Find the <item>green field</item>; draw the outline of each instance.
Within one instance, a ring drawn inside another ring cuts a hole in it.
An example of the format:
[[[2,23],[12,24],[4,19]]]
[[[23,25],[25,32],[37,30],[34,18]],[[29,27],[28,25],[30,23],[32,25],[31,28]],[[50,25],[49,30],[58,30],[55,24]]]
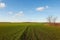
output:
[[[0,40],[60,40],[60,27],[56,26],[52,26],[44,25],[44,23],[0,23]]]

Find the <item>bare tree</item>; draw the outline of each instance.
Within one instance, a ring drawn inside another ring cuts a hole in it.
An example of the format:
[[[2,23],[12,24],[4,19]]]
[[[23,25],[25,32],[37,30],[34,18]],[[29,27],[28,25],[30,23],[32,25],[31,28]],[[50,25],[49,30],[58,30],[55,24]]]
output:
[[[53,23],[54,25],[56,23],[57,17],[49,16],[47,19],[48,23],[51,24]]]
[[[56,24],[57,17],[54,17],[53,19],[53,23]]]
[[[52,22],[52,16],[49,16],[47,19],[48,23],[51,24]]]

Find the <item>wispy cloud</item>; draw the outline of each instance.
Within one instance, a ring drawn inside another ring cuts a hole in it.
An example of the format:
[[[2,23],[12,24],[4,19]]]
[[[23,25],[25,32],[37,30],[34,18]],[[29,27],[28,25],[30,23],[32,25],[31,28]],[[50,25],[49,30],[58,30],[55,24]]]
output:
[[[38,11],[42,11],[46,8],[42,7],[39,7],[35,9]]]
[[[24,12],[22,11],[19,12],[13,15],[13,17],[19,17],[24,16]]]
[[[37,7],[36,10],[38,11],[42,11],[48,8],[48,6],[44,6],[42,7]]]
[[[0,8],[5,8],[6,6],[6,4],[2,2],[0,2]]]
[[[45,8],[49,8],[46,4]]]
[[[14,13],[11,11],[9,11],[8,14],[11,15]]]

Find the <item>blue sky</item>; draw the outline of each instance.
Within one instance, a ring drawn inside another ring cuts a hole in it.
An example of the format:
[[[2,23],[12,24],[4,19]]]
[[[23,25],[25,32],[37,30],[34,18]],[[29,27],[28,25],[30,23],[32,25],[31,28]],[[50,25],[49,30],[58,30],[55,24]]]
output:
[[[60,23],[60,0],[0,0],[0,22],[23,22],[27,21],[32,22],[44,22],[48,20],[46,18],[49,16],[57,17],[57,21],[59,21]]]

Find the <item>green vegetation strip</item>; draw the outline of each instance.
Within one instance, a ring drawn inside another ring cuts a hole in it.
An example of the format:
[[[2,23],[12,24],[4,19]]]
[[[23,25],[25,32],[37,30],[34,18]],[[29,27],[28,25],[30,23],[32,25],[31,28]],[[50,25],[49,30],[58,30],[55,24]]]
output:
[[[44,23],[0,23],[0,40],[60,40],[60,25],[59,27],[57,26],[52,26],[44,25]]]

